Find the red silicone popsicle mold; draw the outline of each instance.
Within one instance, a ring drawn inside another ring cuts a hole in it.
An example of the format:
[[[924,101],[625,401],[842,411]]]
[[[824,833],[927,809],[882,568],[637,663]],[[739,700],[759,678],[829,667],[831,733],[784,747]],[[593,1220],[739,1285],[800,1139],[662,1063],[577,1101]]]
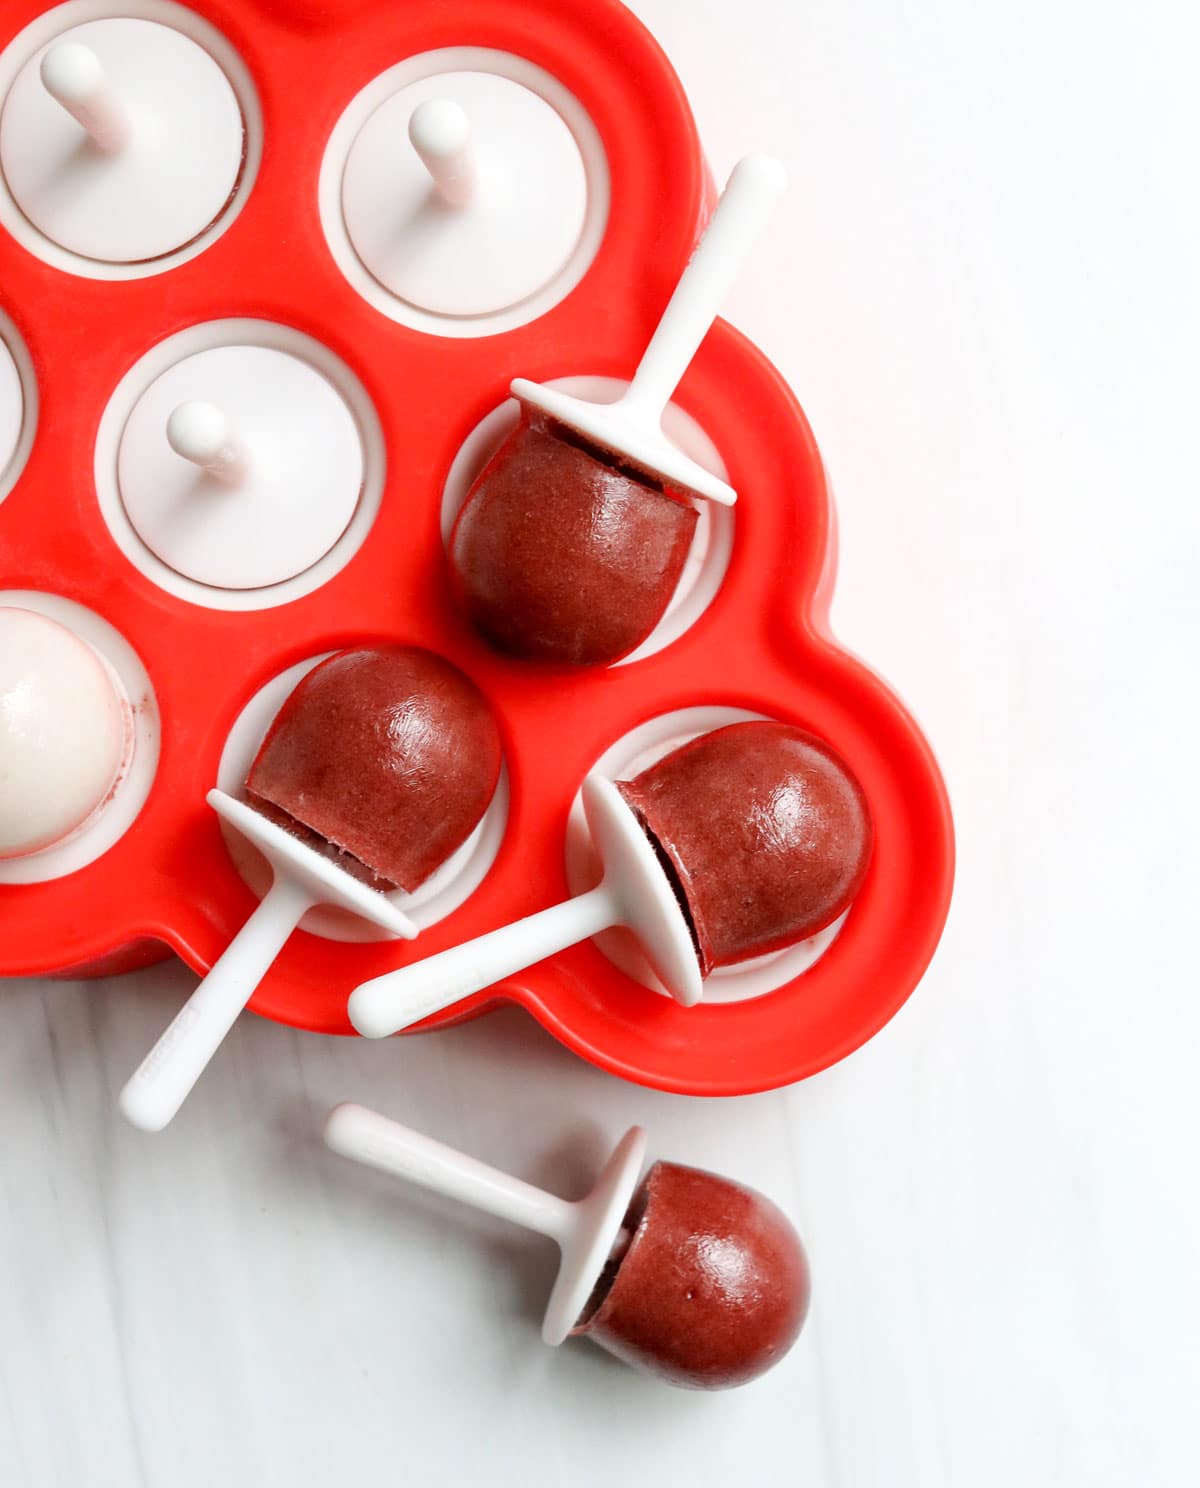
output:
[[[832,509],[819,455],[802,411],[778,374],[742,335],[718,321],[675,398],[716,444],[739,493],[730,565],[715,599],[682,636],[650,657],[598,672],[544,672],[493,654],[470,630],[451,602],[440,528],[443,484],[464,439],[504,399],[512,377],[629,376],[707,217],[714,196],[684,92],[655,42],[615,0],[412,0],[196,0],[193,9],[226,37],[251,74],[261,104],[264,148],[257,176],[237,217],[197,256],[154,276],[107,283],[52,267],[0,231],[0,304],[31,356],[39,402],[33,450],[0,511],[0,590],[60,595],[100,615],[133,646],[152,680],[163,729],[155,783],[133,826],[97,861],[52,882],[0,886],[0,973],[106,972],[146,962],[163,946],[205,972],[255,905],[206,802],[230,728],[253,695],[284,668],[342,645],[381,635],[428,646],[459,664],[489,696],[502,726],[511,790],[507,830],[492,870],[465,903],[412,944],[340,942],[298,932],[252,1001],[254,1011],[296,1027],[347,1034],[346,997],[358,982],[545,906],[568,893],[564,846],[569,809],[583,775],[616,740],[657,715],[711,704],[794,720],[829,739],[863,782],[878,839],[869,878],[839,935],[807,972],[766,995],[684,1009],[640,985],[588,942],[462,1004],[426,1028],[472,1016],[499,998],[520,1003],[562,1043],[603,1068],[648,1085],[691,1094],[732,1094],[781,1086],[829,1065],[865,1041],[899,1008],[924,972],[945,922],[952,878],[953,829],[938,769],[917,726],[883,683],[831,639],[826,618],[836,559]],[[501,334],[448,339],[397,324],[366,302],[336,267],[319,220],[316,189],[327,140],[347,105],[371,79],[407,56],[460,45],[495,49],[534,61],[579,100],[601,136],[611,179],[611,208],[601,246],[579,284],[545,315]],[[190,603],[159,588],[122,554],[100,512],[94,470],[97,429],[116,386],[149,349],[187,327],[232,316],[280,322],[324,344],[359,378],[380,419],[388,456],[380,510],[364,542],[339,573],[300,599],[239,613]],[[7,0],[0,26],[0,49],[47,7],[40,0]]]

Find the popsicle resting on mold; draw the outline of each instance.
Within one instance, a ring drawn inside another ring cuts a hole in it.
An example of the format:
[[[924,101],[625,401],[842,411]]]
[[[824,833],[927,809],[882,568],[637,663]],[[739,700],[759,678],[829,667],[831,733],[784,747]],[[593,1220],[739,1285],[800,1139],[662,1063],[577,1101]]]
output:
[[[779,1362],[795,1342],[807,1313],[811,1287],[807,1257],[793,1226],[770,1200],[741,1184],[706,1171],[669,1162],[655,1162],[639,1185],[645,1147],[644,1133],[635,1127],[625,1134],[588,1197],[572,1203],[538,1189],[362,1107],[346,1103],[329,1114],[325,1142],[338,1153],[522,1225],[555,1240],[562,1258],[543,1323],[543,1339],[554,1346],[571,1336],[585,1336],[640,1371],[686,1389],[723,1389],[748,1383]]]
[[[350,997],[349,1015],[360,1034],[382,1038],[559,951],[618,924],[632,929],[665,989],[686,1007],[701,999],[704,977],[717,966],[732,965],[800,943],[832,923],[849,907],[865,876],[873,844],[871,817],[863,791],[849,769],[828,744],[797,726],[766,719],[727,725],[684,743],[630,781],[614,783],[595,774],[583,782],[582,797],[589,828],[605,870],[601,883],[587,893],[357,987]]]
[[[645,641],[666,610],[682,573],[697,520],[696,498],[732,505],[736,493],[723,481],[688,458],[662,433],[663,410],[695,354],[752,243],[784,185],[783,167],[767,156],[750,156],[740,161],[625,394],[614,404],[595,404],[519,378],[511,386],[521,405],[520,422],[477,478],[451,532],[449,556],[456,595],[474,625],[495,648],[522,659],[570,665],[608,665]]]
[[[88,644],[63,625],[39,612],[0,606],[0,859],[28,856],[69,838],[100,810],[111,795],[126,764],[132,741],[130,709],[110,671]]]
[[[399,938],[415,937],[417,927],[384,891],[416,889],[468,839],[490,804],[502,766],[499,734],[487,702],[468,678],[450,663],[422,648],[385,644],[346,649],[317,664],[293,690],[266,735],[246,779],[246,803],[213,789],[208,804],[265,855],[274,873],[272,888],[122,1091],[120,1108],[136,1126],[156,1131],[169,1122],[307,910],[320,903],[338,905]]]

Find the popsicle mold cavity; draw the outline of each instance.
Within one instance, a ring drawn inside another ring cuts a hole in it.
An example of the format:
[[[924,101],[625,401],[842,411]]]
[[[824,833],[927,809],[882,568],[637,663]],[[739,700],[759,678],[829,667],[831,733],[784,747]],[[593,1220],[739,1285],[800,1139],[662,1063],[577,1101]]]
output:
[[[689,553],[699,514],[683,491],[674,491],[527,407],[519,423],[482,472],[459,515],[451,537],[450,558],[459,599],[476,628],[498,649],[523,659],[571,665],[607,665],[636,648],[657,625],[675,591]]]
[[[675,1385],[695,1389],[723,1389],[747,1383],[780,1361],[796,1340],[807,1313],[811,1285],[807,1258],[794,1228],[773,1203],[750,1188],[702,1170],[664,1161],[653,1164],[626,1218],[624,1231],[575,1329],[632,1366]]]
[[[24,224],[20,234],[40,257],[97,277],[123,277],[147,272],[146,266],[187,256],[225,213],[258,146],[250,147],[239,93],[205,42],[217,38],[210,25],[175,6],[149,7],[170,23],[147,17],[97,17],[85,7],[67,5],[38,19],[17,39],[0,75],[0,157],[5,187]]]
[[[533,320],[562,300],[585,275],[605,234],[610,196],[608,163],[599,133],[583,105],[555,76],[522,57],[489,47],[452,47],[410,55],[369,82],[346,107],[327,144],[319,179],[319,209],[329,248],[350,284],[388,318],[436,335],[459,338],[497,334]]]
[[[355,860],[386,885],[414,891],[468,838],[489,806],[500,774],[501,750],[498,730],[489,706],[474,684],[452,664],[423,649],[399,645],[379,645],[338,652],[302,678],[271,726],[246,779],[251,803],[283,815],[289,822]]]
[[[129,708],[110,672],[93,650],[63,625],[43,615],[19,608],[0,607],[0,859],[29,856],[64,840],[84,825],[109,799],[128,756],[131,740]]]
[[[843,913],[860,887],[868,866],[873,836],[867,804],[859,783],[828,745],[797,726],[769,721],[731,724],[692,740],[617,788],[651,837],[688,913],[703,973],[776,951],[812,936]]]

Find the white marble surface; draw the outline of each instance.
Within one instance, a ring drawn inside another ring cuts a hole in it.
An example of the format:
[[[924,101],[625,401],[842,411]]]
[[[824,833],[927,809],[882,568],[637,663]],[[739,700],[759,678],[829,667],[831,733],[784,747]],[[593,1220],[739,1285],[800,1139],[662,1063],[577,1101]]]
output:
[[[721,1486],[732,1479],[831,1488],[1192,1485],[1200,1474],[1193,1428],[1200,1232],[1195,1203],[1200,967],[1195,945],[1196,663],[1200,618],[1196,347],[1200,334],[1195,8],[1181,1],[957,0],[637,0],[689,86],[719,176],[744,146],[775,146],[794,169],[793,193],[731,312],[789,374],[810,414],[838,487],[844,551],[835,622],[909,699],[942,757],[957,810],[962,864],[952,921],[933,970],[895,1023],[850,1061],[792,1091],[719,1105],[624,1087],[572,1059],[516,1012],[437,1038],[378,1045],[325,1041],[246,1018],[171,1132],[146,1139],[113,1118],[114,1092],[189,987],[181,968],[91,986],[8,984],[0,995],[0,1483],[6,1488],[182,1488],[401,1483]],[[732,1171],[776,1196],[806,1232],[817,1282],[812,1323],[787,1363],[754,1387],[712,1398],[649,1387],[583,1344],[548,1352],[535,1333],[552,1259],[542,1244],[413,1194],[324,1154],[313,1133],[327,1105],[364,1100],[525,1175],[577,1185],[606,1141],[638,1118],[658,1152]]]

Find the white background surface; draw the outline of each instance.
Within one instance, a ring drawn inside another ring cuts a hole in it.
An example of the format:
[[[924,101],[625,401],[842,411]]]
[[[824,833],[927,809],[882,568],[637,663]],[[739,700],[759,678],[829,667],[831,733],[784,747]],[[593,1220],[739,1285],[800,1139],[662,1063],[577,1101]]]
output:
[[[646,1093],[587,1069],[514,1012],[438,1038],[370,1046],[301,1035],[247,1017],[169,1134],[146,1139],[113,1118],[113,1094],[191,985],[179,967],[97,986],[6,985],[0,1006],[0,1483],[6,1488],[329,1484],[802,1485],[807,1488],[1004,1488],[1017,1484],[1155,1488],[1196,1483],[1196,1053],[1200,1024],[1196,921],[1198,549],[1197,24],[1192,5],[1105,0],[637,0],[688,85],[718,177],[745,146],[774,146],[793,168],[791,200],[730,310],[798,387],[835,478],[843,537],[837,629],[908,697],[942,758],[957,812],[962,864],[951,922],[932,972],[895,1023],[843,1065],[790,1092],[715,1105]],[[817,1284],[804,1339],[776,1373],[740,1392],[703,1398],[648,1385],[584,1344],[546,1351],[535,1334],[552,1260],[541,1242],[456,1212],[326,1155],[313,1140],[323,1110],[342,1097],[370,1103],[519,1173],[576,1191],[604,1146],[634,1118],[647,1124],[653,1151],[729,1171],[775,1195],[806,1233]]]

